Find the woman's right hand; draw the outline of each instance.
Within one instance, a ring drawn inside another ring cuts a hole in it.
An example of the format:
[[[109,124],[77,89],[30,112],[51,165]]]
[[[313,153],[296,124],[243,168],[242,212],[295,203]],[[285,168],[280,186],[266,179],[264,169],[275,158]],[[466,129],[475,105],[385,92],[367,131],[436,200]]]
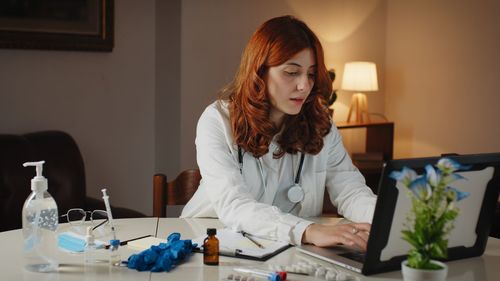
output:
[[[321,247],[327,247],[342,244],[356,247],[365,252],[369,234],[371,228],[371,224],[365,223],[357,223],[330,225],[317,224],[313,223],[306,228],[302,238],[302,243],[307,244],[312,244]]]

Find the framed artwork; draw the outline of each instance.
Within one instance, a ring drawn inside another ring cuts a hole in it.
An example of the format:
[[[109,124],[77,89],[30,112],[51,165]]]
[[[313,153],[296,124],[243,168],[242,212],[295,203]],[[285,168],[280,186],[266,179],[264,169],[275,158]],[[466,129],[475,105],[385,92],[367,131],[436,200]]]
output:
[[[0,48],[40,49],[63,50],[106,51],[112,51],[114,43],[114,0],[12,0],[6,1],[0,0]]]

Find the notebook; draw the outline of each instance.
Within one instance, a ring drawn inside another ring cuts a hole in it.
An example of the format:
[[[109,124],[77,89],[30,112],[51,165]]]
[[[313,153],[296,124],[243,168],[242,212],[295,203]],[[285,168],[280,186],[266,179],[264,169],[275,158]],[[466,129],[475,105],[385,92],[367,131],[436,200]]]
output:
[[[220,255],[255,260],[264,261],[287,249],[291,246],[287,242],[270,240],[254,236],[250,236],[250,239],[242,235],[242,233],[234,231],[230,229],[218,229],[216,236],[219,241],[219,249]],[[205,236],[193,239],[193,243],[196,243],[202,247]],[[263,248],[258,247],[251,239],[256,241],[261,244]],[[201,247],[197,251],[202,252]]]
[[[386,163],[379,183],[378,196],[366,253],[362,253],[348,247],[340,246],[329,248],[322,248],[309,245],[298,246],[298,250],[302,252],[366,275],[401,269],[401,263],[406,257],[409,246],[401,237],[401,231],[406,220],[406,215],[411,205],[410,199],[406,195],[407,190],[388,176],[394,170],[401,170],[403,166],[409,167],[421,174],[426,164],[434,165],[440,157],[422,158],[392,160]],[[462,191],[471,193],[470,198],[456,203],[461,212],[454,223],[454,228],[449,236],[447,261],[483,255],[485,249],[500,190],[500,153],[446,156],[464,165],[471,165],[472,169],[458,173],[468,179],[463,181],[457,181],[455,187]]]

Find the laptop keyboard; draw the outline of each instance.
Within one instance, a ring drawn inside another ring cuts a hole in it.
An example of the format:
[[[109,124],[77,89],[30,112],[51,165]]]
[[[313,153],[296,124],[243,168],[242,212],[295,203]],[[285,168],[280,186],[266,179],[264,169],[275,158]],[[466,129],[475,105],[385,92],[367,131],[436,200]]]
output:
[[[338,255],[352,260],[357,261],[361,263],[364,263],[365,259],[365,253],[363,252],[346,252]]]

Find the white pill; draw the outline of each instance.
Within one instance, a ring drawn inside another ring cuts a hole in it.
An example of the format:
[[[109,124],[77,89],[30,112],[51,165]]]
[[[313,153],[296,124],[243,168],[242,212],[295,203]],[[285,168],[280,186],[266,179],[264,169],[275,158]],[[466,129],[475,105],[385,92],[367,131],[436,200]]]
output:
[[[316,269],[315,276],[315,277],[322,278],[324,277],[326,273],[326,269],[323,267],[319,267]]]
[[[335,277],[337,276],[337,272],[329,270],[327,270],[326,272],[326,276],[327,275]]]
[[[335,281],[337,276],[337,274],[336,273],[331,271],[327,271],[326,276],[325,274],[325,279],[328,281]]]
[[[318,266],[317,268],[316,266],[316,270],[322,270],[326,271],[326,267],[322,266]]]
[[[300,266],[304,266],[308,265],[308,263],[304,261],[300,261],[296,264]]]
[[[336,280],[339,281],[344,281],[348,280],[347,275],[345,273],[341,272],[339,272],[336,277]]]
[[[309,265],[305,267],[305,269],[306,273],[310,275],[314,273],[315,272],[315,268],[313,266]]]
[[[338,272],[338,270],[336,268],[332,267],[326,267],[326,269],[327,271]]]

